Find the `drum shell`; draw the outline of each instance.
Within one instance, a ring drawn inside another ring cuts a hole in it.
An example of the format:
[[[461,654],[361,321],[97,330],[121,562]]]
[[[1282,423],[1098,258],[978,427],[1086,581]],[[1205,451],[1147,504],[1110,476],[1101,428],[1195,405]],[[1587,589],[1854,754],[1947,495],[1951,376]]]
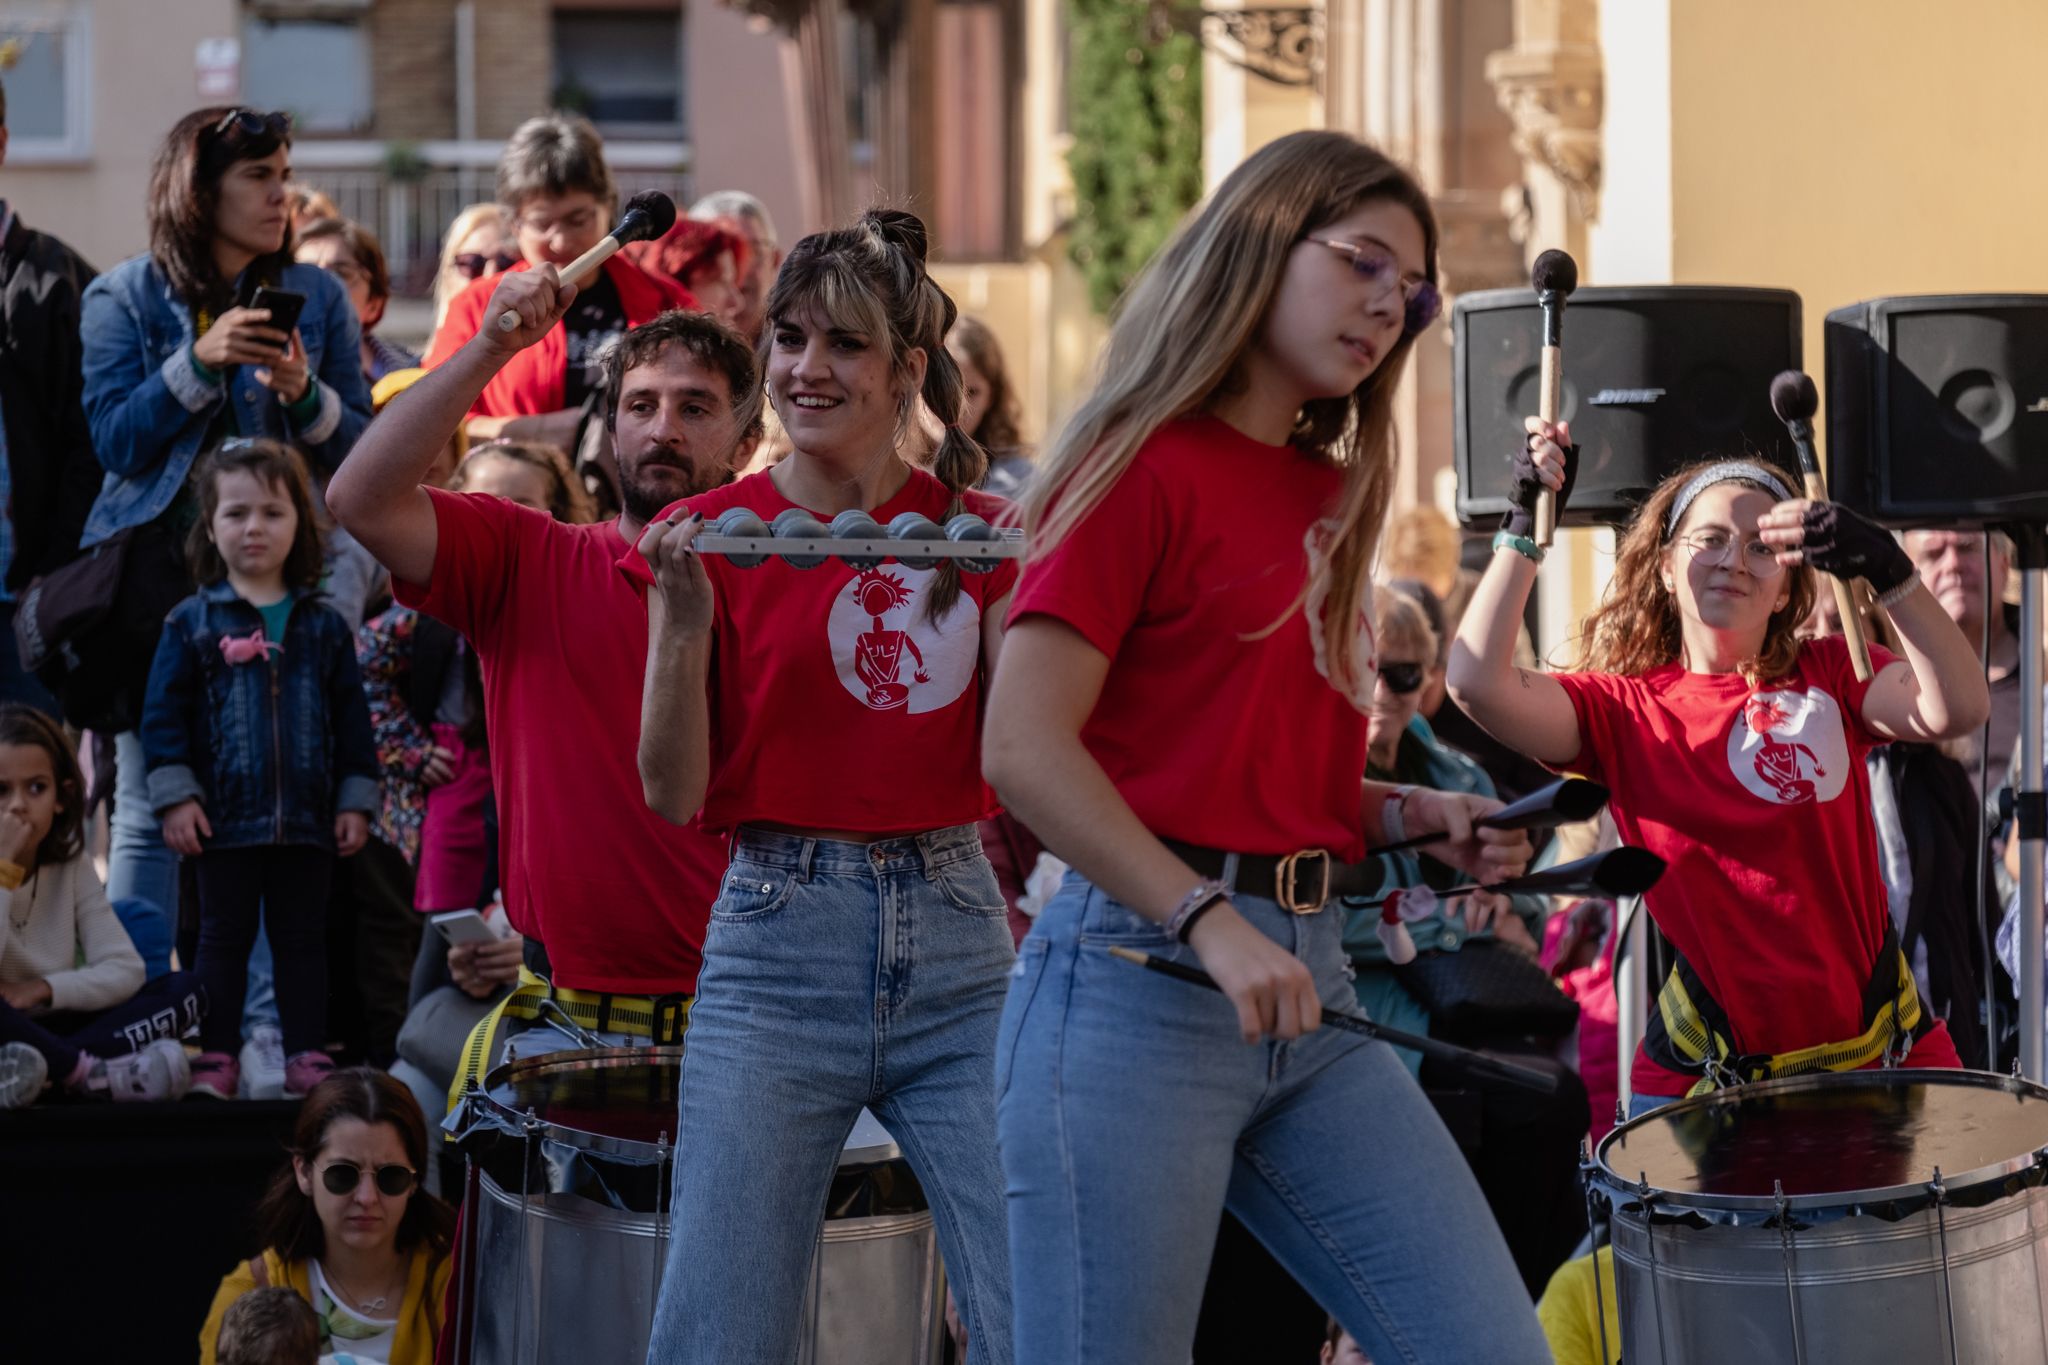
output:
[[[464,1101],[462,1142],[471,1162],[473,1240],[463,1268],[470,1365],[531,1365],[576,1359],[634,1361],[645,1359],[669,1236],[668,1193],[676,1150],[665,1145],[537,1120],[479,1091]],[[885,1134],[864,1115],[835,1173],[802,1308],[799,1365],[935,1365],[941,1359],[945,1298],[935,1227],[918,1182]],[[591,1071],[680,1067],[680,1048],[549,1053],[516,1066]],[[736,1195],[735,1216],[745,1217],[743,1196]],[[494,1088],[511,1067],[492,1074]]]
[[[1829,1361],[1946,1361],[1951,1360],[1944,1292],[1953,1293],[1957,1362],[2037,1365],[2048,1358],[2048,1333],[2040,1311],[2048,1285],[2048,1189],[2035,1187],[1981,1208],[1926,1209],[1898,1221],[1858,1215],[1787,1233],[1769,1227],[1650,1222],[1639,1209],[1617,1208],[1612,1217],[1612,1239],[1622,1341],[1613,1345],[1627,1365],[1773,1365]],[[1945,1290],[1942,1251],[1944,1230],[1949,1257]]]

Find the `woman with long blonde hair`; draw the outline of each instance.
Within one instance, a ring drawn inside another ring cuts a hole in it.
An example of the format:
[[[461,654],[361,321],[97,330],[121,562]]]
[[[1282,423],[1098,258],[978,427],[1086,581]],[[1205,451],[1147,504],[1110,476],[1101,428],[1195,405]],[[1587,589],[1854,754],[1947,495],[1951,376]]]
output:
[[[1605,602],[1585,623],[1577,670],[1554,674],[1514,666],[1512,640],[1544,553],[1529,536],[1542,487],[1568,497],[1577,458],[1566,426],[1533,419],[1516,463],[1514,506],[1495,542],[1494,557],[1466,613],[1449,663],[1449,690],[1470,715],[1503,742],[1545,764],[1605,782],[1621,839],[1651,849],[1670,865],[1645,904],[1679,954],[1632,1068],[1632,1115],[1687,1094],[1763,1078],[1874,1065],[1960,1066],[1945,1025],[1923,1009],[1895,932],[1880,871],[1865,753],[1894,739],[1937,740],[1976,730],[1990,705],[1974,652],[1890,536],[1839,505],[1796,498],[1787,475],[1752,458],[1700,463],[1664,479],[1623,534]],[[1815,593],[1813,569],[1868,580],[1901,640],[1902,655],[1872,646],[1870,679],[1859,681],[1841,638],[1800,639]]]
[[[1409,349],[1437,315],[1435,223],[1425,194],[1402,168],[1347,135],[1313,131],[1276,140],[1237,167],[1134,285],[1111,332],[1099,385],[1053,445],[1023,503],[1031,552],[1017,589],[985,726],[984,770],[1009,807],[1074,869],[1022,946],[996,1049],[998,1128],[1008,1186],[1019,1361],[1178,1365],[1190,1355],[1209,1252],[1226,1205],[1375,1357],[1527,1363],[1549,1358],[1513,1264],[1463,1159],[1391,1048],[1319,1026],[1322,1008],[1352,1010],[1336,896],[1376,889],[1381,871],[1365,848],[1415,832],[1444,832],[1432,852],[1486,878],[1519,870],[1530,851],[1522,836],[1472,833],[1486,800],[1362,782],[1376,671],[1368,574],[1392,483],[1392,396]],[[1117,943],[1208,970],[1222,997],[1125,966],[1102,950]]]
[[[434,325],[437,333],[453,299],[476,279],[492,277],[514,267],[520,258],[503,208],[493,201],[467,205],[451,223],[445,235],[433,287]]]

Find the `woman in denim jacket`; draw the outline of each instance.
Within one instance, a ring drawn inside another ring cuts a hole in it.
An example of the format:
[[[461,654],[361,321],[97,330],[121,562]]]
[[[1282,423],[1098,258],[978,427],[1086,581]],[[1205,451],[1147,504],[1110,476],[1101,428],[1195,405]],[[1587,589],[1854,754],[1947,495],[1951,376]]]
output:
[[[291,261],[288,195],[290,130],[287,116],[218,107],[193,112],[175,124],[154,158],[147,207],[151,249],[99,277],[86,291],[82,307],[84,401],[97,456],[107,473],[81,538],[88,548],[130,528],[151,528],[133,547],[128,583],[159,588],[164,610],[191,590],[180,548],[197,514],[189,476],[197,455],[227,436],[267,437],[296,444],[323,474],[337,467],[371,417],[370,397],[359,366],[359,326],[344,291],[325,271]],[[113,899],[139,897],[176,912],[176,860],[162,843],[146,797],[140,739],[133,730],[116,735],[118,771],[108,885]],[[265,326],[269,314],[237,303],[263,284],[306,298],[292,335]],[[153,641],[137,641],[131,694],[139,701]]]
[[[234,1097],[239,1069],[231,1051],[238,1040],[248,962],[260,919],[272,945],[289,1096],[305,1094],[333,1069],[326,1053],[326,912],[335,859],[361,850],[378,800],[378,765],[350,626],[318,597],[320,543],[305,464],[282,443],[237,438],[205,457],[196,481],[202,514],[188,541],[192,566],[203,587],[169,614],[151,671],[140,736],[148,761],[149,803],[172,850],[198,859],[200,926],[196,970],[213,1006],[201,1030],[202,1053],[193,1068],[194,1091]]]

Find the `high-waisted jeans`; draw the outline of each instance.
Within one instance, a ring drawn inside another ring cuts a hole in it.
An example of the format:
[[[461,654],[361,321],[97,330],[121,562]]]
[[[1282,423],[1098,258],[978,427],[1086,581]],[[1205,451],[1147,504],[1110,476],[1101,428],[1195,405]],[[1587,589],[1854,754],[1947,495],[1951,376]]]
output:
[[[1246,1045],[1226,997],[1116,959],[1105,950],[1119,944],[1199,967],[1196,953],[1072,873],[1022,945],[996,1051],[999,1129],[1009,1202],[1018,1360],[1033,1365],[1185,1365],[1221,1211],[1227,1206],[1381,1365],[1531,1365],[1552,1360],[1527,1294],[1468,1166],[1420,1088],[1389,1046],[1325,1026],[1299,1040]],[[1312,969],[1325,1007],[1356,1013],[1336,908],[1298,917],[1267,900],[1238,897],[1238,911]]]
[[[670,1246],[648,1359],[651,1365],[780,1365],[795,1358],[806,1281],[841,1151],[862,1106],[870,1108],[894,1136],[925,1191],[976,1365],[1008,1365],[1011,1359],[1010,1276],[990,1074],[1007,975],[1014,959],[1003,898],[971,824],[862,845],[744,829],[710,918],[702,970],[685,1045]]]

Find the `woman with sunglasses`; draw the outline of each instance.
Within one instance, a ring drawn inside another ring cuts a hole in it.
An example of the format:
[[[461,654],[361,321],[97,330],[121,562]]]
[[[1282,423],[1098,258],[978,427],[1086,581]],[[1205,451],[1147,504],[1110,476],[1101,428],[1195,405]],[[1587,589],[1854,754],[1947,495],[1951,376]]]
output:
[[[401,1082],[370,1067],[336,1072],[310,1091],[300,1108],[287,1165],[275,1176],[255,1213],[263,1250],[224,1277],[200,1334],[201,1365],[213,1365],[221,1321],[230,1305],[256,1288],[288,1286],[311,1304],[319,1319],[321,1352],[394,1365],[432,1365],[452,1272],[453,1210],[418,1186],[428,1157],[428,1132],[419,1106]]]
[[[1577,670],[1552,674],[1513,665],[1513,637],[1544,554],[1530,536],[1539,491],[1553,489],[1563,510],[1577,465],[1567,426],[1528,419],[1529,441],[1516,453],[1512,507],[1460,628],[1447,679],[1453,696],[1489,733],[1538,761],[1604,782],[1620,837],[1664,857],[1669,869],[1644,902],[1678,954],[1631,1070],[1632,1116],[1689,1094],[1765,1077],[1883,1065],[1959,1066],[1946,1026],[1921,1004],[1894,930],[1880,869],[1865,754],[1890,740],[1936,741],[1974,732],[1990,704],[1974,650],[1918,577],[1894,538],[1836,504],[1798,499],[1780,470],[1748,459],[1697,464],[1665,479],[1643,504],[1620,541],[1606,599],[1583,626]],[[1800,639],[1816,593],[1813,570],[1867,579],[1902,640],[1903,658],[1873,646],[1870,678],[1859,682],[1841,638]]]
[[[1022,944],[996,1046],[999,1137],[1008,1190],[1019,1360],[1077,1365],[1168,1365],[1189,1359],[1209,1256],[1226,1206],[1375,1358],[1529,1364],[1550,1359],[1514,1266],[1463,1158],[1390,1047],[1318,1025],[1322,1008],[1354,1011],[1334,896],[1376,889],[1382,874],[1365,849],[1410,833],[1444,833],[1433,853],[1486,879],[1519,871],[1530,852],[1526,837],[1471,830],[1485,800],[1363,781],[1375,663],[1370,570],[1393,481],[1393,398],[1409,349],[1437,315],[1435,221],[1422,188],[1384,155],[1341,133],[1305,132],[1275,140],[1234,170],[1132,286],[1107,344],[1101,381],[1044,457],[1022,505],[1032,549],[1016,591],[985,725],[984,770],[1007,804],[1073,871]],[[1103,950],[1117,944],[1210,972],[1222,995],[1124,965]]]
[[[84,406],[105,478],[87,521],[81,544],[88,549],[125,533],[130,537],[120,592],[120,619],[137,623],[111,663],[86,680],[98,695],[86,713],[75,695],[65,697],[70,719],[117,730],[119,717],[137,718],[163,615],[194,588],[181,548],[200,511],[190,479],[197,455],[231,436],[280,440],[298,447],[323,485],[372,417],[370,393],[361,368],[359,326],[347,293],[326,270],[293,262],[291,253],[290,122],[285,114],[217,107],[190,113],[175,124],[155,154],[146,201],[150,249],[96,278],[83,295],[81,327]],[[118,770],[108,888],[112,899],[139,898],[176,913],[176,856],[165,847],[145,790],[142,745],[131,727],[115,735]],[[304,297],[296,326],[287,333],[249,303],[260,285]]]
[[[433,288],[434,328],[438,331],[454,298],[475,280],[495,276],[513,268],[520,260],[503,208],[493,201],[468,205],[452,220],[445,234]]]

